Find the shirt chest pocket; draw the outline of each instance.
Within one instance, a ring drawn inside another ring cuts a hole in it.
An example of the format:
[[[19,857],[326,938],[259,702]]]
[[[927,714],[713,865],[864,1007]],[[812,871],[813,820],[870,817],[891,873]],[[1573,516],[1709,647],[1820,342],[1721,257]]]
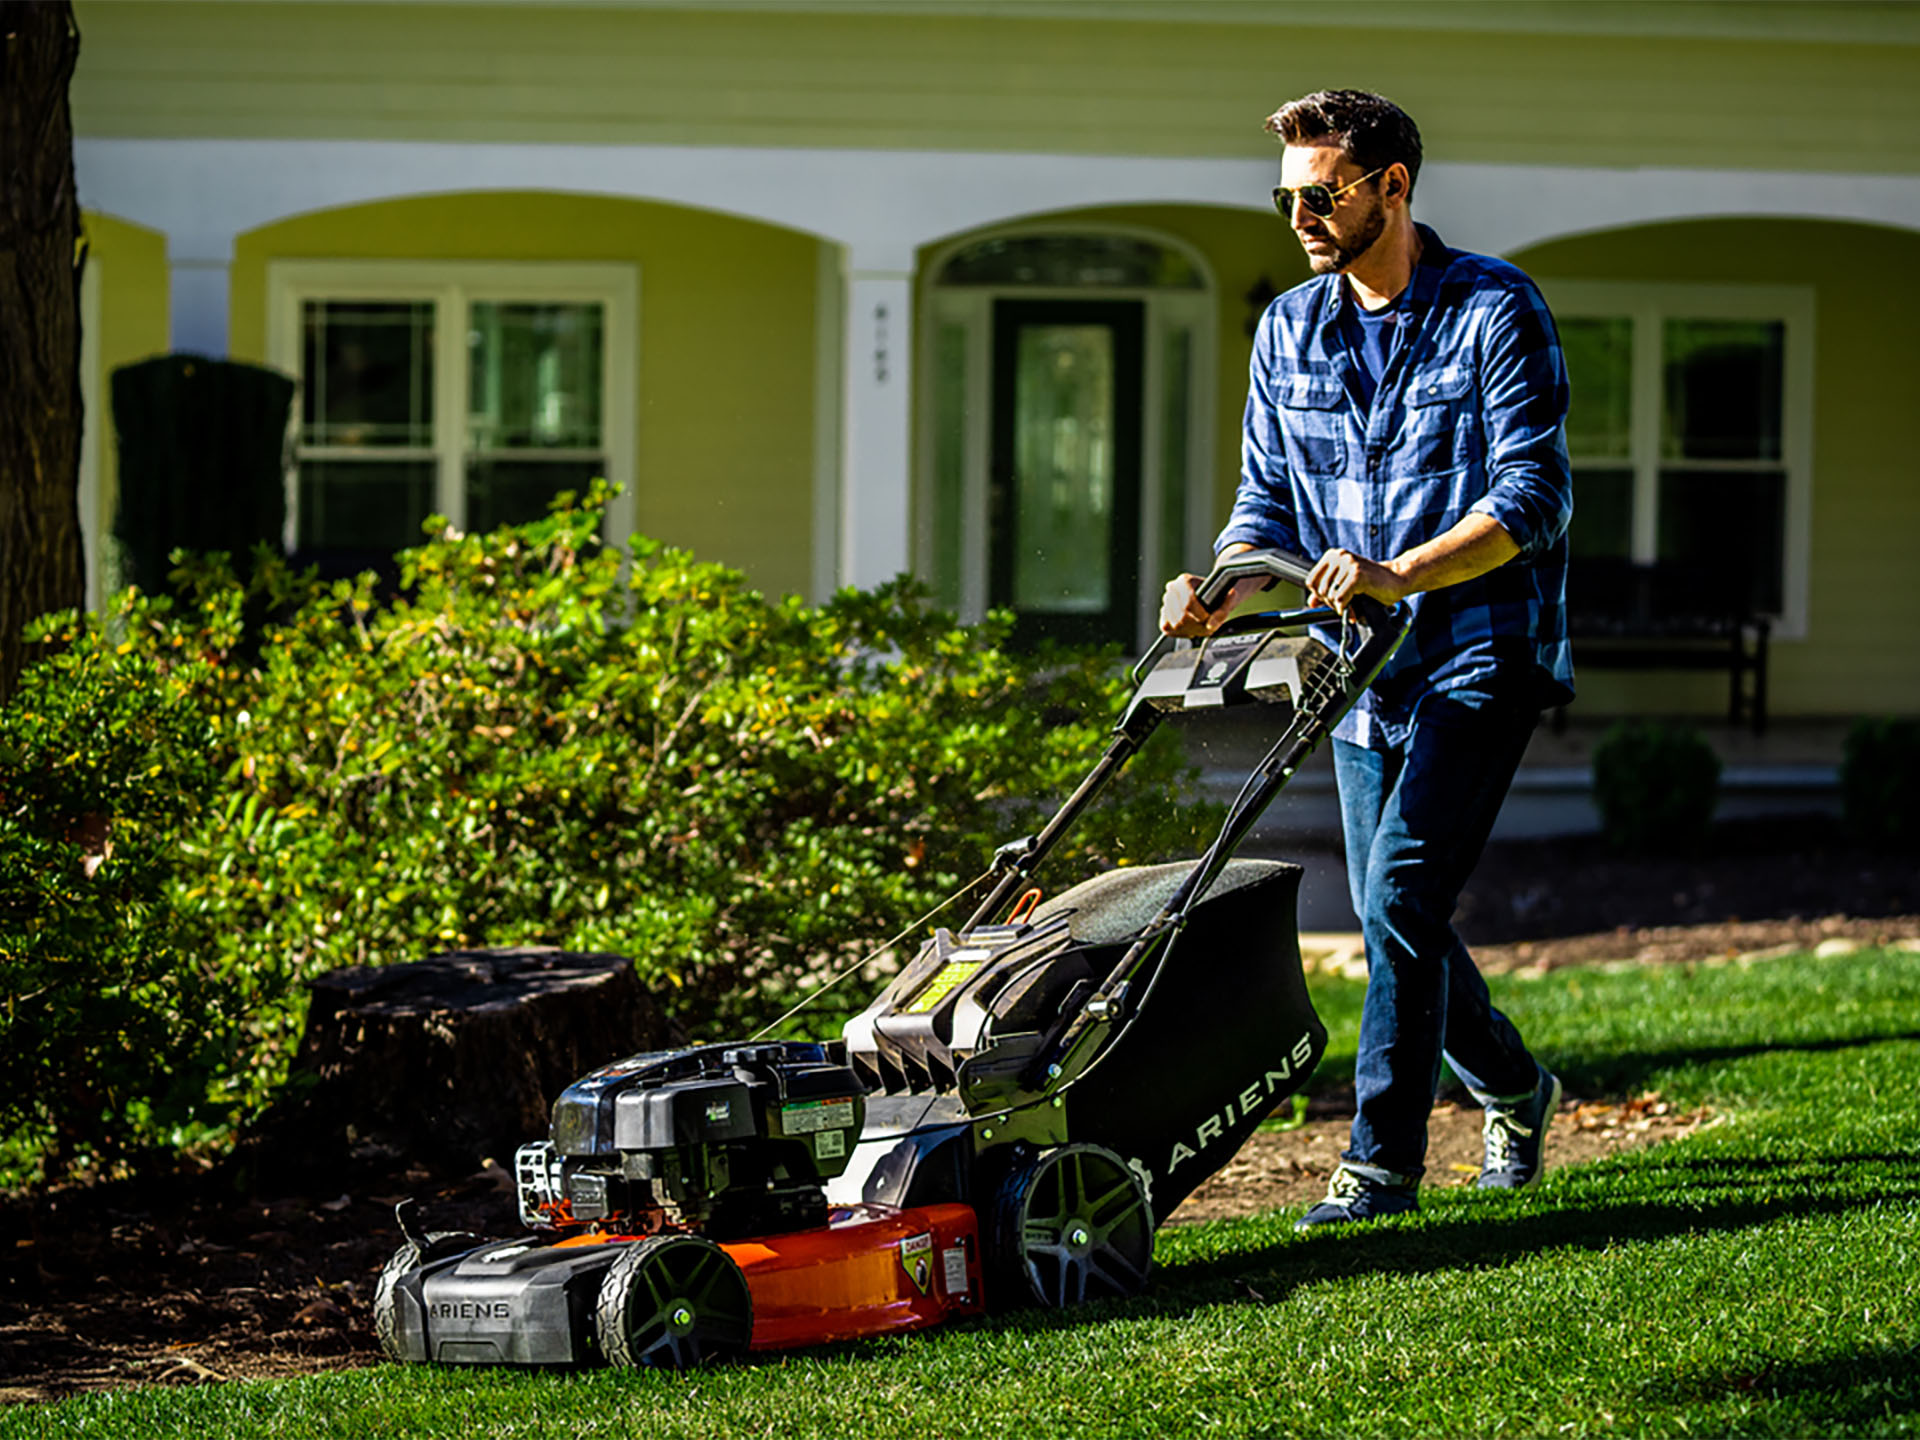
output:
[[[1342,383],[1336,377],[1297,373],[1286,376],[1279,390],[1279,412],[1285,437],[1288,464],[1296,475],[1336,476],[1344,472],[1346,455],[1346,397]]]
[[[1479,399],[1471,369],[1463,366],[1450,366],[1410,377],[1405,393],[1404,427],[1396,452],[1395,470],[1406,475],[1450,474],[1476,462],[1481,450]]]

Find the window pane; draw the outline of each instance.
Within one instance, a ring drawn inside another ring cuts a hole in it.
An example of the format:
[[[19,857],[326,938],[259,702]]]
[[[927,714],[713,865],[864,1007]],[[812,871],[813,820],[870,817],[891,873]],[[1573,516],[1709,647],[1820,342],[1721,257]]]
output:
[[[1568,532],[1570,557],[1577,559],[1626,558],[1631,550],[1633,491],[1633,471],[1622,468],[1577,466],[1574,475],[1574,511]]]
[[[310,301],[303,305],[303,406],[301,440],[308,445],[384,447],[430,447],[433,443],[433,361],[434,305],[431,301],[390,303]]]
[[[490,531],[504,525],[525,523],[544,518],[554,497],[565,489],[582,494],[594,478],[604,476],[606,467],[603,459],[495,459],[472,460],[468,465],[466,483],[466,529],[473,534]]]
[[[1111,603],[1111,540],[1115,475],[1112,431],[1114,399],[1114,333],[1107,325],[1033,325],[1020,330],[1016,400],[1013,604],[1022,611],[1058,614],[1103,613]]]
[[[1658,514],[1658,555],[1663,562],[1674,562],[1713,595],[1732,597],[1736,603],[1723,607],[1777,615],[1782,611],[1786,484],[1784,472],[1732,472],[1668,469],[1661,472]]]
[[[602,445],[602,306],[589,303],[546,304],[475,302],[470,308],[470,444],[476,451],[555,447],[591,449]]]
[[[933,533],[932,537],[933,587],[940,604],[957,608],[961,600],[962,580],[963,513],[965,496],[964,445],[966,424],[965,401],[966,328],[960,323],[942,322],[936,330],[933,363],[934,417]]]
[[[1575,317],[1558,322],[1571,385],[1571,402],[1566,426],[1569,452],[1578,459],[1626,459],[1630,449],[1631,403],[1632,320],[1624,317]]]
[[[1781,450],[1784,324],[1778,321],[1668,320],[1664,330],[1665,405],[1661,454],[1668,459],[1779,461]]]
[[[939,283],[947,285],[1030,285],[1056,287],[1201,288],[1201,278],[1189,260],[1177,251],[1141,239],[1116,235],[1049,235],[992,238],[970,246],[952,258],[942,270]]]
[[[379,552],[409,547],[422,541],[422,524],[433,511],[436,465],[431,459],[402,461],[307,460],[300,463],[298,487],[300,551],[336,550]]]

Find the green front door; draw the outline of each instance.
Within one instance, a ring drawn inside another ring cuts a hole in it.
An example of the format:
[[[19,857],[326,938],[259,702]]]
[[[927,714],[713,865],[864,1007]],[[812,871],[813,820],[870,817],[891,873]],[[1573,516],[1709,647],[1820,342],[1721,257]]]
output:
[[[993,308],[992,458],[989,493],[989,603],[1015,611],[1022,639],[1052,638],[1072,642],[1133,642],[1139,596],[1143,304],[1137,301],[1001,300]]]

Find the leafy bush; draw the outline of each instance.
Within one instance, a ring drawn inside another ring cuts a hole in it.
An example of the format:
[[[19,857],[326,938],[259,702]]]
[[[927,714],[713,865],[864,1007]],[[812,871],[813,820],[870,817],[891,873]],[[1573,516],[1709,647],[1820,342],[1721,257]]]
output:
[[[168,900],[197,968],[220,997],[201,1022],[215,1115],[257,1107],[282,1076],[301,1024],[302,981],[336,965],[401,961],[456,947],[534,942],[628,954],[672,1014],[696,1037],[736,1035],[773,1017],[827,974],[855,962],[985,870],[995,845],[1029,830],[1078,780],[1103,745],[1125,687],[1113,657],[1061,652],[1023,659],[1003,652],[1006,619],[962,629],[902,583],[815,606],[760,597],[735,572],[647,542],[629,559],[597,542],[598,510],[569,504],[539,523],[474,537],[441,528],[402,559],[398,594],[376,595],[374,578],[322,583],[262,556],[244,582],[221,557],[185,561],[170,599],[138,599],[126,609],[120,663],[192,698],[197,729],[168,740],[173,761],[215,768],[210,800],[174,828]],[[1174,804],[1183,769],[1177,746],[1155,745],[1078,828],[1042,877],[1060,887],[1095,869],[1193,850],[1197,815]]]
[[[1612,726],[1596,748],[1593,757],[1593,792],[1609,842],[1624,851],[1684,851],[1697,847],[1707,834],[1717,799],[1720,762],[1704,738],[1693,727],[1646,721],[1625,721]]]
[[[162,664],[149,654],[117,653],[98,626],[67,615],[29,633],[67,642],[23,675],[19,691],[0,713],[0,1135],[29,1138],[54,1172],[140,1146],[191,1118],[206,1083],[203,1017],[219,1003],[209,971],[195,961],[166,896],[180,834],[210,795],[215,777],[206,757],[207,726],[191,695],[207,673],[198,663]]]
[[[1920,719],[1883,717],[1860,719],[1853,724],[1845,740],[1841,778],[1843,812],[1850,831],[1867,842],[1906,848],[1920,842]]]

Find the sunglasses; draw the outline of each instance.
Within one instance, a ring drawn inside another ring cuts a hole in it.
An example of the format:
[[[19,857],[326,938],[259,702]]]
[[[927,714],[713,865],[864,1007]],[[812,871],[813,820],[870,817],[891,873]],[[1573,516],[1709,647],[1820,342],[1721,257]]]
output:
[[[1387,165],[1336,189],[1331,189],[1323,183],[1309,183],[1295,189],[1283,186],[1275,187],[1272,193],[1275,208],[1282,217],[1291,221],[1296,197],[1309,213],[1323,218],[1331,215],[1341,197],[1371,179],[1383,173]]]

